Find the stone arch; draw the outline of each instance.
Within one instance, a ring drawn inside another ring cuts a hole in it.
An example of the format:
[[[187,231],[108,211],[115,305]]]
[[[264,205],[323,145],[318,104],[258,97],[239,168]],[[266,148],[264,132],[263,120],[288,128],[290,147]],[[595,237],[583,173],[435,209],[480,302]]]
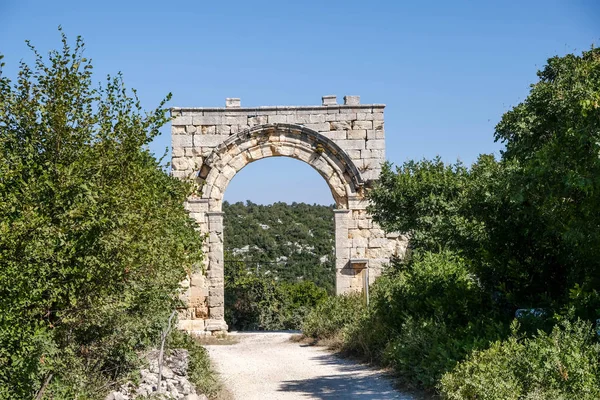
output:
[[[211,200],[209,210],[217,212],[221,210],[221,200],[230,181],[240,170],[250,163],[264,158],[280,156],[294,158],[305,162],[315,169],[327,182],[338,209],[348,209],[348,199],[362,195],[364,183],[356,166],[343,150],[335,142],[313,130],[296,124],[266,124],[253,127],[230,137],[215,148],[211,154],[206,158],[198,175],[202,189],[202,199]]]
[[[200,333],[228,330],[224,318],[223,195],[232,178],[248,164],[267,157],[284,156],[304,161],[316,170],[327,182],[337,206],[334,211],[335,237],[336,290],[338,294],[362,290],[379,275],[392,256],[402,256],[407,244],[406,238],[398,234],[387,234],[373,221],[367,211],[366,191],[378,176],[385,158],[385,140],[383,115],[385,104],[360,104],[359,96],[345,96],[343,104],[337,104],[336,96],[323,96],[321,106],[285,106],[241,107],[240,99],[227,99],[226,108],[172,108],[172,175],[183,180],[196,179],[199,190],[187,200],[185,207],[198,224],[198,231],[208,239],[204,242],[204,268],[190,276],[183,284],[182,300],[188,305],[180,311],[180,328]]]

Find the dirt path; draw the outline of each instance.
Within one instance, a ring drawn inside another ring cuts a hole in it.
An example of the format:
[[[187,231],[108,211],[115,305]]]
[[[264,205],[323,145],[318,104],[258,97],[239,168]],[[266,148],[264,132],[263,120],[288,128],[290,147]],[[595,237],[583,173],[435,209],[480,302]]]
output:
[[[249,333],[235,334],[239,339],[239,343],[232,345],[210,345],[206,347],[225,385],[233,394],[235,399],[251,400],[256,399],[321,399],[325,400],[342,399],[373,400],[393,399],[412,400],[416,398],[410,395],[397,392],[382,372],[338,357],[321,348],[290,342],[291,333]]]

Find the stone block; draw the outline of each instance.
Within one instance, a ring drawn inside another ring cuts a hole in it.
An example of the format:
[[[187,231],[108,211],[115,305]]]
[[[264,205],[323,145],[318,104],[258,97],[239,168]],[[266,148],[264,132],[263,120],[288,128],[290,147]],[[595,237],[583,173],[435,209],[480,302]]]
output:
[[[382,130],[367,130],[367,137],[369,140],[378,139],[383,139],[385,138],[384,131]]]
[[[288,122],[294,124],[303,124],[310,123],[310,115],[308,114],[296,114],[288,116]]]
[[[189,179],[193,173],[193,171],[181,170],[182,171],[176,170],[172,170],[171,172],[171,176],[172,176],[179,179]]]
[[[329,123],[323,122],[321,123],[313,123],[303,124],[306,128],[314,130],[318,132],[326,132],[330,130],[330,126]]]
[[[177,328],[178,330],[188,332],[192,330],[191,327],[191,319],[185,319],[180,315],[177,322]]]
[[[351,150],[346,150],[347,155],[351,158],[354,159],[360,159],[363,151],[369,151],[367,150],[363,150],[353,149],[349,149]]]
[[[231,126],[229,125],[217,125],[216,128],[216,134],[219,135],[229,135],[231,132]]]
[[[369,149],[381,149],[381,150],[385,149],[385,140],[381,139],[378,139],[374,140],[368,140],[366,143],[366,148]]]
[[[195,319],[189,321],[189,327],[191,331],[204,331],[205,329],[205,320],[203,319]]]
[[[172,150],[172,157],[183,157],[185,154],[185,149],[181,147],[174,147]]]
[[[191,135],[173,135],[172,138],[172,146],[173,148],[180,147],[192,147],[193,143],[193,136]]]
[[[177,126],[173,125],[171,131],[172,134],[175,135],[181,134],[185,134],[185,126],[181,125],[182,126]]]
[[[245,115],[242,115],[238,116],[224,116],[222,117],[222,121],[221,123],[225,125],[246,125],[247,123],[247,116]]]
[[[360,247],[364,247],[364,248],[368,247],[369,242],[367,238],[361,237],[354,237],[352,240],[352,247],[355,248]]]
[[[198,116],[193,117],[193,125],[218,125],[222,123],[222,115],[220,114],[216,114],[212,115]]]
[[[224,307],[210,307],[210,319],[206,320],[206,331],[227,331],[227,325],[223,319],[224,317]]]
[[[270,115],[272,116],[268,116],[268,122],[269,124],[278,123],[287,123],[288,121],[288,116],[286,115]]]
[[[224,318],[224,308],[222,305],[220,306],[209,307],[209,315],[211,319],[218,319],[222,321],[218,321],[225,324],[225,323],[222,319]],[[212,328],[216,328],[216,326],[209,323],[208,322],[206,330],[210,330]],[[223,325],[219,324],[219,328]],[[219,329],[212,329],[213,330],[221,330]]]
[[[368,247],[371,248],[380,248],[385,247],[389,244],[390,240],[385,238],[370,238]]]
[[[361,177],[366,181],[375,180],[379,179],[379,176],[381,171],[378,168],[377,170],[371,169],[372,170],[368,170],[361,172]]]
[[[347,139],[347,131],[343,130],[333,130],[328,132],[324,132],[324,135],[329,138],[335,141],[339,140],[343,140]]]
[[[336,95],[325,95],[327,96],[322,96],[322,105],[324,106],[328,106],[337,105],[337,100]]]
[[[365,149],[365,141],[363,140],[337,140],[336,142],[343,150],[358,149],[358,150]]]
[[[212,295],[208,297],[208,300],[209,308],[221,306],[223,306],[224,302],[224,296],[216,296]]]
[[[172,121],[172,125],[174,126],[178,125],[180,126],[193,125],[193,117],[189,116],[176,116]]]
[[[352,112],[346,112],[346,110],[341,110],[340,114],[336,114],[336,120],[339,121],[353,121],[357,119],[357,114]]]
[[[202,125],[197,128],[197,133],[204,135],[214,135],[216,132],[216,126],[214,125]]]
[[[372,227],[372,223],[371,219],[362,219],[357,221],[357,227],[360,229],[369,229]]]
[[[237,108],[241,107],[241,99],[239,98],[226,98],[226,108]]]
[[[222,236],[220,233],[214,232],[210,232],[209,237],[209,241],[211,244],[214,243],[222,243]]]
[[[373,129],[373,122],[371,121],[363,121],[357,120],[352,122],[352,128],[356,130],[369,130]]]
[[[330,130],[334,131],[339,130],[348,130],[352,128],[352,124],[351,121],[331,121],[330,124]]]
[[[350,249],[352,250],[351,251],[350,255],[351,259],[354,258],[366,258],[366,252],[367,248],[365,247],[354,247]]]
[[[370,259],[379,258],[388,258],[391,256],[390,252],[383,248],[377,248],[371,247],[366,249],[366,251],[365,256]]]
[[[322,123],[326,122],[325,119],[325,114],[313,114],[309,115],[309,122],[312,123]]]
[[[347,130],[348,139],[355,140],[363,140],[367,138],[367,131],[365,130],[349,130],[348,132]]]
[[[351,96],[347,95],[349,96],[344,96],[344,105],[348,105],[350,106],[355,105],[359,105],[360,103],[360,96],[354,96],[356,95]]]
[[[247,124],[251,126],[259,125],[263,125],[268,123],[268,116],[266,115],[259,115],[252,117],[248,117]]]
[[[186,210],[190,212],[199,213],[207,211],[207,202],[192,200],[190,200],[185,202],[184,206]]]
[[[228,139],[229,135],[194,135],[194,147],[215,147],[223,142]]]

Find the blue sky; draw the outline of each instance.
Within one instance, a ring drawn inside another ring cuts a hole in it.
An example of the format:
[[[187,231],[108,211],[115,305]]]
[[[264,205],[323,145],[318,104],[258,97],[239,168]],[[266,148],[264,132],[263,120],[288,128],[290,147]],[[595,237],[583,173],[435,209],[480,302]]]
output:
[[[322,94],[360,95],[362,103],[385,103],[387,158],[397,164],[407,160],[440,155],[445,160],[472,163],[480,153],[498,152],[501,146],[493,141],[493,129],[503,113],[525,98],[538,70],[548,57],[584,50],[600,42],[600,2],[594,0],[550,1],[308,1],[176,1],[62,1],[0,0],[0,52],[5,54],[6,74],[14,77],[18,61],[32,58],[23,40],[30,39],[42,52],[61,45],[57,27],[60,23],[69,37],[84,36],[87,56],[93,60],[97,80],[122,70],[127,86],[136,88],[145,107],[151,109],[169,92],[173,92],[172,106],[224,106],[225,97],[241,97],[243,106],[320,104]],[[323,179],[309,167],[296,160],[273,158],[250,164],[235,177],[226,193],[226,199],[269,203],[274,201],[332,203],[332,198]],[[170,142],[169,126],[150,148],[161,155]]]

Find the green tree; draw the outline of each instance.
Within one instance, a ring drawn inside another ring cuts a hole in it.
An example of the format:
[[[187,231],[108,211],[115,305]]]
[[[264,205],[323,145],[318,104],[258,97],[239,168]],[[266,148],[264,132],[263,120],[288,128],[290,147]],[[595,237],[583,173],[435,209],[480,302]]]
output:
[[[51,51],[47,61],[30,45],[35,57],[33,68],[22,62],[15,83],[0,74],[0,310],[0,399],[30,399],[48,382],[44,393],[47,398],[102,398],[102,386],[121,377],[137,362],[136,351],[150,344],[157,336],[167,316],[178,304],[178,284],[201,259],[201,239],[182,206],[190,187],[167,175],[146,146],[168,120],[163,102],[152,112],[144,113],[134,91],[131,98],[120,76],[110,77],[98,87],[92,83],[92,63],[83,57],[84,42],[78,37],[73,49],[63,33],[61,51]]]
[[[575,316],[594,321],[600,317],[600,161],[600,50],[592,49],[579,55],[550,58],[526,100],[505,114],[496,128],[496,139],[507,144],[500,160],[484,154],[470,167],[443,164],[439,159],[408,162],[393,170],[391,165],[385,165],[379,181],[369,195],[372,202],[370,209],[376,221],[389,231],[409,232],[414,256],[404,264],[395,265],[402,273],[381,277],[373,290],[372,310],[346,331],[352,333],[348,346],[368,355],[385,353],[403,376],[431,388],[441,374],[475,348],[484,348],[489,340],[502,339],[516,308],[544,308],[547,316],[523,322],[527,335],[538,330],[549,333],[558,320]]]
[[[550,58],[546,66],[538,73],[539,81],[533,85],[526,100],[505,114],[496,128],[496,139],[506,144],[503,161],[517,166],[511,175],[511,197],[519,210],[515,217],[523,221],[518,238],[528,238],[532,252],[522,251],[522,258],[528,257],[540,267],[553,273],[545,282],[553,285],[554,292],[564,298],[570,295],[580,313],[587,318],[600,317],[600,237],[598,233],[600,226],[600,49],[593,48],[578,55],[570,54],[563,57]]]

